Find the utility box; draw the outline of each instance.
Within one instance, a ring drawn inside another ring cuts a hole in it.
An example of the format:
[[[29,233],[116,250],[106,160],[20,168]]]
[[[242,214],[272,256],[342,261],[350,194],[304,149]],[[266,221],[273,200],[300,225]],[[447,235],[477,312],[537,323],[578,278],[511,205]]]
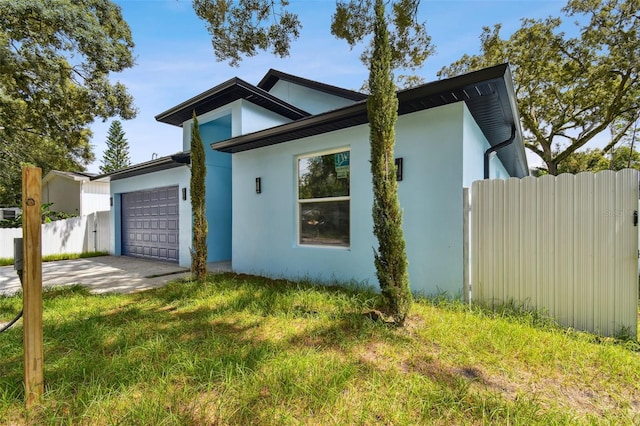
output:
[[[17,271],[21,271],[24,269],[23,260],[23,238],[14,238],[14,269]]]

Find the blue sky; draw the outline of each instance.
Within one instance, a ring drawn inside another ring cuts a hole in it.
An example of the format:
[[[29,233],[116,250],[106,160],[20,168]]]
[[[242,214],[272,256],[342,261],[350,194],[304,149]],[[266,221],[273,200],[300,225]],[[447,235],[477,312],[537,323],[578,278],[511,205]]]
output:
[[[243,60],[239,67],[231,67],[226,62],[216,62],[205,23],[195,15],[190,0],[115,0],[121,7],[125,19],[130,26],[135,44],[136,66],[111,78],[126,84],[140,112],[135,119],[122,122],[129,144],[133,164],[151,160],[153,154],[160,156],[176,153],[182,149],[182,132],[180,128],[155,121],[154,116],[232,77],[237,77],[256,85],[270,68],[341,87],[357,90],[367,78],[367,71],[359,60],[360,49],[350,50],[346,42],[334,38],[330,33],[330,19],[335,6],[335,0],[291,0],[291,10],[299,14],[303,26],[300,37],[294,44],[289,57],[281,59],[267,53]],[[421,19],[427,21],[427,28],[437,51],[417,73],[428,81],[436,80],[437,71],[468,53],[477,53],[482,27],[502,23],[502,35],[507,36],[520,27],[520,18],[541,18],[559,14],[566,1],[548,0],[495,0],[422,0],[420,8]],[[110,120],[92,124],[94,150],[97,160],[88,166],[88,172],[99,172]]]

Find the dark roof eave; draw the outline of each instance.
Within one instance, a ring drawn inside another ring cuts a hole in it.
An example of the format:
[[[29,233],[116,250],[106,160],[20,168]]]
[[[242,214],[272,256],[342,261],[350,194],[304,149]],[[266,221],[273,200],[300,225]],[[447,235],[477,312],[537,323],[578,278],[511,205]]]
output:
[[[94,176],[90,178],[91,181],[108,178],[112,181],[132,177],[183,166],[190,164],[190,153],[184,152],[138,164],[113,172]]]
[[[301,86],[306,87],[325,93],[337,96],[354,101],[361,101],[367,98],[367,95],[356,91],[350,90],[327,84],[289,74],[274,69],[270,69],[260,82],[256,86],[268,92],[279,80],[291,82]]]
[[[507,167],[510,174],[514,176],[528,176],[528,168],[525,155],[512,82],[508,64],[503,64],[467,74],[427,84],[398,92],[399,106],[399,115],[410,113],[459,101],[466,101],[469,109],[492,146],[502,142],[509,137],[512,123],[516,125],[516,143],[498,151],[498,156]],[[366,100],[352,105],[275,127],[212,144],[212,148],[220,151],[234,153],[280,143],[344,128],[367,123]],[[499,110],[504,121],[496,122],[485,117],[492,107],[494,115]],[[473,91],[478,93],[467,93]]]
[[[286,133],[291,133],[301,129],[308,129],[325,123],[329,123],[360,112],[366,113],[366,102],[362,101],[355,104],[288,123],[278,126],[236,137],[223,141],[211,144],[212,149],[233,153],[251,149],[247,147],[248,143],[260,139],[276,136],[282,136]],[[399,106],[399,113],[402,114],[402,104],[410,101],[415,100],[463,85],[467,80],[474,81],[471,77],[481,71],[426,84],[417,88],[403,90],[398,92]],[[503,77],[508,65],[505,64],[483,70],[483,75],[488,78]],[[298,139],[292,133],[290,140]],[[421,92],[417,93],[418,88]]]
[[[278,138],[277,144],[300,138],[299,133],[308,131],[314,134],[319,134],[325,132],[319,132],[315,133],[314,129],[318,128],[323,125],[328,125],[349,119],[353,120],[347,125],[341,126],[338,124],[334,130],[353,126],[354,125],[367,123],[366,107],[366,102],[359,102],[359,103],[335,110],[301,119],[293,122],[236,137],[223,141],[210,144],[211,148],[222,152],[235,153],[256,148],[259,146],[251,146],[253,142],[263,140],[274,137]],[[268,143],[263,146],[275,144],[275,143]]]
[[[174,107],[155,116],[156,121],[179,126],[189,119],[194,111],[199,115],[221,107],[239,99],[245,99],[259,106],[263,107],[293,120],[308,116],[311,114],[280,99],[257,87],[238,78],[232,78]]]
[[[399,115],[401,115],[464,100],[491,146],[495,146],[509,138],[512,125],[516,126],[516,143],[499,150],[497,154],[511,175],[522,177],[529,174],[513,86],[508,64],[503,64],[467,74],[426,84],[418,87],[398,92],[399,106]],[[294,140],[306,137],[367,123],[366,100],[352,105],[271,128],[212,144],[212,148],[224,152],[235,153]]]

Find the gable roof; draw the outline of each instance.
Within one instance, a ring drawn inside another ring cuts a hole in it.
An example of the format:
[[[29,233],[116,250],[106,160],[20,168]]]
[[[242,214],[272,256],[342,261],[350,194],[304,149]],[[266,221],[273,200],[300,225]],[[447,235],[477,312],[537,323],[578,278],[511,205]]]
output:
[[[155,120],[165,123],[180,126],[186,121],[191,119],[194,110],[198,116],[240,99],[246,100],[290,119],[295,120],[309,116],[310,114],[270,94],[266,91],[238,78],[232,78],[170,109],[155,116]]]
[[[402,115],[457,102],[464,101],[472,115],[490,144],[494,146],[510,138],[512,128],[516,129],[515,142],[496,152],[510,175],[521,177],[528,175],[528,168],[511,75],[508,64],[502,64],[496,66],[443,80],[433,82],[398,92],[399,105],[398,114]],[[368,123],[365,99],[352,105],[312,116],[306,117],[293,122],[211,144],[211,148],[224,152],[235,153],[294,140],[363,124]]]
[[[258,87],[266,91],[270,91],[277,82],[281,80],[289,82],[318,91],[355,101],[361,101],[366,99],[367,95],[359,92],[346,89],[311,80],[285,73],[274,69],[270,69],[257,86]]]

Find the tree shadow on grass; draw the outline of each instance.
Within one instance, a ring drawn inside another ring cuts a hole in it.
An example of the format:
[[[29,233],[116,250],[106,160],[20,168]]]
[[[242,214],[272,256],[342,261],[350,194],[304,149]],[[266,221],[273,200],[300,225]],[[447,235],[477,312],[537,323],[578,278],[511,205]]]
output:
[[[253,413],[284,398],[305,401],[312,409],[322,409],[322,404],[333,403],[351,383],[365,381],[380,368],[380,364],[355,355],[367,350],[373,344],[409,346],[415,344],[411,337],[362,315],[362,310],[378,306],[377,294],[334,286],[322,286],[222,273],[209,283],[177,282],[165,287],[132,294],[105,311],[89,309],[65,318],[48,319],[45,325],[45,385],[50,397],[49,410],[62,410],[71,418],[80,418],[97,387],[107,395],[116,395],[132,389],[163,389],[173,382],[199,389],[235,389],[246,394],[244,406],[230,414],[238,423],[250,420]],[[0,350],[1,386],[7,389],[5,403],[22,404],[24,396],[21,347]],[[45,308],[55,298],[75,297],[89,306],[92,296],[85,289],[64,287],[50,291],[45,298]],[[460,381],[444,380],[426,367],[424,371],[447,387],[460,388]],[[317,401],[307,395],[322,394]]]
[[[224,369],[242,364],[242,368],[253,369],[263,356],[280,349],[269,342],[253,338],[248,331],[254,328],[260,319],[271,316],[309,317],[318,314],[300,304],[287,306],[287,298],[303,289],[310,290],[312,286],[281,280],[266,280],[245,276],[228,275],[212,285],[189,282],[177,282],[166,287],[142,292],[131,295],[131,302],[105,312],[75,315],[70,318],[59,318],[45,322],[44,343],[45,377],[47,389],[55,389],[59,384],[74,383],[79,385],[99,382],[110,390],[132,385],[144,378],[148,364],[166,362],[174,350],[187,352],[202,347],[207,349],[206,353],[195,354],[202,358],[220,358],[219,367]],[[16,398],[23,398],[22,387],[23,374],[21,346],[17,344],[0,359],[3,386],[14,387]],[[43,294],[45,309],[51,300],[67,297],[85,298],[100,297],[92,295],[82,286],[54,287]],[[208,297],[221,290],[227,292],[223,302],[195,308],[174,306]],[[214,319],[240,313],[256,316],[253,324],[222,323]],[[357,293],[353,290],[322,286],[314,289],[321,294],[343,294],[351,297]],[[343,335],[353,328],[352,320],[346,321],[342,318],[334,325]],[[239,351],[240,355],[230,356],[226,353],[230,348]],[[187,343],[187,350],[179,347]],[[12,337],[18,338],[19,329]],[[327,331],[327,335],[337,334]]]

